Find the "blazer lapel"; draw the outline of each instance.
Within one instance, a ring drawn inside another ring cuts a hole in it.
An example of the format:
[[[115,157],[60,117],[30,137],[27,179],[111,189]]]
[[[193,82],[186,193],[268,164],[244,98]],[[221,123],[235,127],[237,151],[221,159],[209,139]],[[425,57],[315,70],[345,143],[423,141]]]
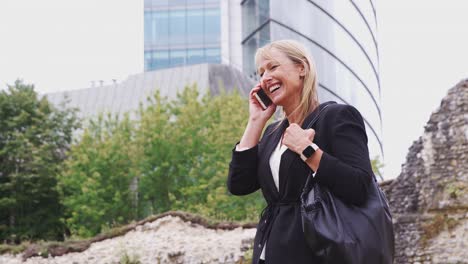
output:
[[[268,188],[274,190],[275,198],[279,200],[279,192],[274,182],[269,161],[272,154],[279,142],[284,131],[288,126],[288,120],[283,120],[277,129],[273,131],[270,135],[265,135],[267,144],[265,145],[264,152],[261,156],[266,158],[262,160],[263,164],[261,165],[265,170],[264,174],[266,178],[266,181]]]
[[[298,155],[294,152],[288,148],[282,155],[281,160],[279,171],[279,178],[280,194],[284,194],[287,180],[289,177],[290,173],[289,168],[294,160]]]

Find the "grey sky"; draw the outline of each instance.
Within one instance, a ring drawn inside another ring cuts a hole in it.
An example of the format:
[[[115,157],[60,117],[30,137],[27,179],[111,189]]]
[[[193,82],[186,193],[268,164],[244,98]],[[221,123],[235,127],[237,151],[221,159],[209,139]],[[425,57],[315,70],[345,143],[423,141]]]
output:
[[[89,87],[92,81],[104,80],[105,83],[110,83],[112,79],[123,80],[129,75],[143,71],[143,0],[5,0],[0,0],[0,89],[11,83],[17,78],[22,78],[28,83],[34,83],[40,93]],[[393,0],[389,1],[377,1],[377,12],[379,27],[380,66],[382,93],[385,159],[385,178],[397,177],[408,149],[412,142],[420,136],[432,111],[436,109],[447,90],[463,78],[468,78],[468,27],[465,17],[468,10],[468,1],[460,0],[437,1],[433,0]]]

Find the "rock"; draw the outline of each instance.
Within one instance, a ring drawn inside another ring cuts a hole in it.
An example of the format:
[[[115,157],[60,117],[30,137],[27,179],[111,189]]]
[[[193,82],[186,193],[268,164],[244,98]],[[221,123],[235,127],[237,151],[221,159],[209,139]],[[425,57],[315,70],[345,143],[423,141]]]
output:
[[[388,198],[393,216],[395,235],[395,263],[468,263],[468,251],[466,247],[468,243],[468,139],[468,124],[467,120],[468,106],[468,91],[466,82],[461,82],[450,90],[438,109],[432,114],[425,128],[424,134],[410,147],[406,162],[402,167],[402,171],[398,178],[381,186]]]
[[[229,230],[210,228],[184,220],[177,216],[168,215],[154,221],[145,223],[143,228],[135,228],[123,235],[92,243],[89,248],[81,252],[69,253],[62,256],[44,258],[37,256],[27,258],[24,264],[68,264],[73,263],[82,264],[87,263],[91,264],[118,263],[125,256],[131,260],[139,260],[142,264],[165,263],[169,264],[182,263],[187,264],[194,263],[218,263],[233,264],[238,262],[244,257],[245,253],[251,246],[256,230],[255,228],[244,228],[240,227]],[[0,255],[0,264],[18,264],[23,263],[20,255]],[[35,252],[38,248],[31,248],[28,252]]]

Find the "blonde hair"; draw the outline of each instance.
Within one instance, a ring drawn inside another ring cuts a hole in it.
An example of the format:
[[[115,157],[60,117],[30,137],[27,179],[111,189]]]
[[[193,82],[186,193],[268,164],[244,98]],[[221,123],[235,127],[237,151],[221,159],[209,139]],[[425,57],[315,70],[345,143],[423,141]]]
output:
[[[286,55],[291,61],[304,67],[304,84],[301,95],[301,99],[298,107],[293,112],[299,111],[298,116],[298,123],[301,124],[304,120],[319,104],[317,92],[317,88],[318,82],[317,77],[317,73],[314,62],[305,47],[299,42],[292,40],[279,40],[270,43],[258,49],[255,55],[255,61],[256,67],[258,70],[260,59],[273,59],[271,52],[272,49],[279,51]],[[284,118],[286,118],[286,113],[283,111]]]

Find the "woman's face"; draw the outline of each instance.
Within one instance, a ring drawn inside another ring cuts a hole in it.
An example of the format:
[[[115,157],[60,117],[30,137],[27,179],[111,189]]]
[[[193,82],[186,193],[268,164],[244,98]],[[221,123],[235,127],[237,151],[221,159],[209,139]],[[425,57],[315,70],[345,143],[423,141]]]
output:
[[[262,89],[264,89],[275,105],[280,105],[286,108],[294,108],[300,103],[300,97],[303,86],[303,78],[301,78],[301,74],[303,74],[303,68],[302,66],[291,61],[284,53],[274,48],[270,50],[270,58],[261,58],[259,62],[258,72],[261,77],[260,82]]]

